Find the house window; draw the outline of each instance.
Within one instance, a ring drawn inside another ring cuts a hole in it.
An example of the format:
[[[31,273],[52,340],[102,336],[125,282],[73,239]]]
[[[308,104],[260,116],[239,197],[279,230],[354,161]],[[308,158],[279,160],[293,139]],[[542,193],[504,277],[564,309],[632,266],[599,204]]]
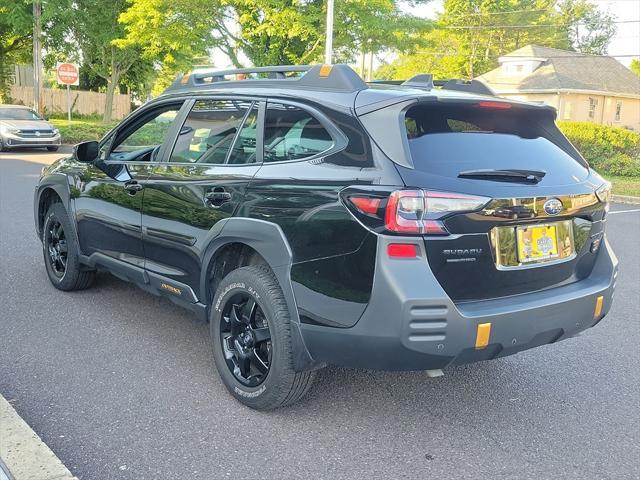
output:
[[[621,116],[622,102],[621,100],[617,100],[616,102],[615,115],[615,121],[617,122],[621,121]]]
[[[598,104],[598,100],[592,97],[589,97],[589,109],[588,116],[591,120],[595,118],[595,112]]]
[[[569,120],[571,119],[572,111],[572,103],[569,101],[565,101],[564,110],[564,118],[565,120]]]

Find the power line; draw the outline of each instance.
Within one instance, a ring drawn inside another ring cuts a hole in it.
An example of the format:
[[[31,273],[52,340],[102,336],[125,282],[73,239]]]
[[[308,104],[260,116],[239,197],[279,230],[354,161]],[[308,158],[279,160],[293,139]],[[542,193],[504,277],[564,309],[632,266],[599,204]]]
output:
[[[558,58],[570,58],[577,59],[575,58],[594,57],[604,57],[627,58],[631,58],[640,57],[640,52],[636,54],[629,54],[615,55],[611,54],[605,55],[598,55],[584,54],[576,52],[576,55],[556,55],[548,57],[541,56],[550,60]],[[419,55],[442,56],[453,56],[459,54],[459,51],[445,52],[426,52],[420,51]],[[531,55],[510,55],[501,55],[501,57],[505,57],[509,59],[531,58],[535,56]]]
[[[464,15],[466,16],[489,15],[497,15],[514,13],[518,13],[541,12],[550,12],[553,10],[548,9],[532,9],[528,10],[528,9],[516,10],[504,11],[492,12],[488,12],[482,13],[484,12],[465,13]]]
[[[512,28],[517,28],[521,29],[528,28],[557,28],[563,26],[560,24],[542,24],[534,25],[528,24],[530,25],[479,25],[475,26],[471,25],[452,25],[440,27],[447,29],[497,29],[501,28],[505,29]],[[615,21],[610,23],[618,24],[640,23],[640,20],[626,20],[622,21]],[[583,25],[585,24],[580,22],[576,25]]]

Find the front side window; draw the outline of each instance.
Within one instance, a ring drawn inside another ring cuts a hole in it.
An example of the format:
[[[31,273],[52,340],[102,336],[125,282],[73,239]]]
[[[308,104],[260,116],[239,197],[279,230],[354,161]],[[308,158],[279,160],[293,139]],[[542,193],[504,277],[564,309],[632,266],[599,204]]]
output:
[[[264,162],[273,162],[304,159],[325,152],[333,146],[333,140],[331,136],[320,122],[308,112],[295,106],[269,102],[265,116],[264,139]]]
[[[182,105],[183,104],[168,104],[146,111],[131,121],[120,126],[114,136],[104,142],[99,157],[103,158],[109,151],[109,159],[121,161],[146,161],[153,160],[160,147],[164,142],[169,131]]]
[[[251,101],[239,100],[227,100],[204,99],[196,101],[181,130],[169,161],[183,163],[225,164],[228,158],[234,163],[251,163],[255,162],[257,115],[257,109]]]

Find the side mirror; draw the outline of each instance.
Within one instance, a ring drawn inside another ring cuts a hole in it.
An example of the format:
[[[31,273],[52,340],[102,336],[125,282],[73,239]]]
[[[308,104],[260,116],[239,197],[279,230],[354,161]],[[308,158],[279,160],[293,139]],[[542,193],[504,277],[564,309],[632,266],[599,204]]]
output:
[[[98,157],[99,151],[99,146],[98,142],[94,141],[86,141],[78,144],[74,146],[73,153],[73,157],[78,161],[84,163],[91,163],[95,161]]]

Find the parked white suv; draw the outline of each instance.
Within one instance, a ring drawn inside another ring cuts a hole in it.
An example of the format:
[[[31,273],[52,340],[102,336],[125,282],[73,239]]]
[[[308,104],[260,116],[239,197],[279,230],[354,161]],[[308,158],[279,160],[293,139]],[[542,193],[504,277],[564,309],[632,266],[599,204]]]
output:
[[[28,107],[16,105],[0,105],[0,151],[6,150],[11,148],[28,147],[26,148],[45,147],[50,151],[55,151],[60,147],[61,139],[59,131],[34,111]]]

